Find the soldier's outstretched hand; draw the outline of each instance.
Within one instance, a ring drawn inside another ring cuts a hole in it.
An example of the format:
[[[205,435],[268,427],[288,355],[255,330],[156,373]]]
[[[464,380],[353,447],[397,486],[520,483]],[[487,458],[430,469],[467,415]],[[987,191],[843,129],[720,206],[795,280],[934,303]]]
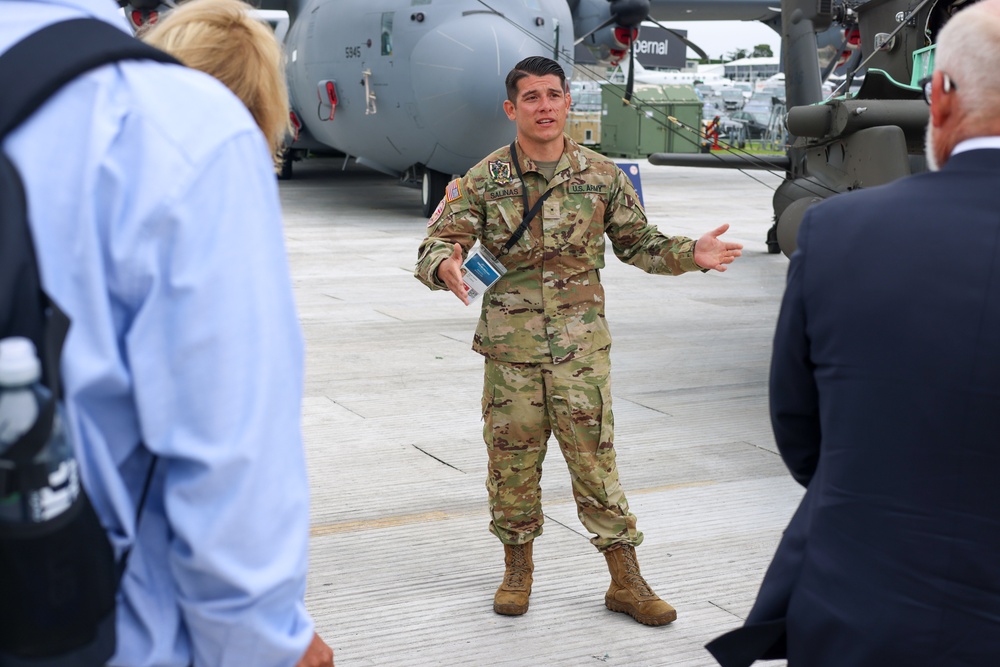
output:
[[[462,275],[461,269],[463,261],[461,245],[455,242],[451,256],[441,262],[436,270],[437,276],[448,288],[453,293],[466,305],[470,305],[467,294],[468,289],[465,285]]]
[[[721,272],[727,269],[727,265],[731,263],[742,254],[742,244],[723,241],[719,237],[728,230],[730,224],[723,225],[705,234],[696,241],[693,257],[698,266],[707,269],[713,269]]]

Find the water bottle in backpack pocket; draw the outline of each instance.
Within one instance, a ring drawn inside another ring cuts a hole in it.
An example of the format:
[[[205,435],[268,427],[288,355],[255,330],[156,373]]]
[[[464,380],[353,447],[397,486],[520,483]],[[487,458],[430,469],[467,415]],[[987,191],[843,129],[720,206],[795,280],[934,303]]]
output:
[[[28,338],[13,337],[0,340],[0,667],[87,665],[103,665],[114,653],[114,613],[117,582],[115,563],[110,543],[82,487],[78,467],[61,407],[41,381],[41,366],[33,344]]]

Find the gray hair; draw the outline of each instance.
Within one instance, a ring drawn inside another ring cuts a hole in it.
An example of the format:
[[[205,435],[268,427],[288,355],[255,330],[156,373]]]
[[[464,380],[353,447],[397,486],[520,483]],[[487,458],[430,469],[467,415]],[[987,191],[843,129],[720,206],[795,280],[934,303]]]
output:
[[[946,23],[938,35],[935,52],[935,69],[948,74],[953,80],[959,93],[960,107],[974,123],[993,120],[1000,105],[1000,0],[983,0],[960,11]]]

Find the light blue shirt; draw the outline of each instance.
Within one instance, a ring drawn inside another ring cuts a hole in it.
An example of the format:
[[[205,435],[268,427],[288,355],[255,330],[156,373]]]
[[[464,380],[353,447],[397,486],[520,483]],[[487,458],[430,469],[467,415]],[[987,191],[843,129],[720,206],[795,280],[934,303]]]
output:
[[[136,61],[101,67],[66,86],[3,143],[24,179],[44,287],[73,320],[62,359],[68,411],[85,482],[93,502],[119,553],[135,541],[119,599],[115,666],[294,666],[311,640],[314,626],[304,606],[308,535],[308,490],[300,423],[303,345],[291,290],[276,183],[264,138],[243,105],[213,78],[178,66]],[[91,14],[127,29],[113,0],[0,0],[0,53],[38,27],[60,20]],[[141,443],[160,457],[136,540],[136,504],[151,457]]]

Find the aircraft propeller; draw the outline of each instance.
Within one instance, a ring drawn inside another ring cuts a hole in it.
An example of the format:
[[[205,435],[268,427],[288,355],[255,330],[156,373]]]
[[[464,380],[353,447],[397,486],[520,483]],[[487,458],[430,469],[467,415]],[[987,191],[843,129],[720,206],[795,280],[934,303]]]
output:
[[[597,32],[613,24],[617,26],[614,33],[619,43],[628,44],[630,64],[626,82],[625,101],[631,100],[634,87],[634,46],[638,33],[639,25],[644,21],[651,22],[675,36],[704,59],[709,58],[706,52],[678,32],[663,25],[649,15],[650,5],[649,0],[609,0],[611,13],[610,17],[575,40],[574,44],[579,44]]]
[[[617,21],[617,17],[613,12],[610,17],[583,35],[579,37],[574,41],[574,45],[578,45],[595,33],[609,26]]]

